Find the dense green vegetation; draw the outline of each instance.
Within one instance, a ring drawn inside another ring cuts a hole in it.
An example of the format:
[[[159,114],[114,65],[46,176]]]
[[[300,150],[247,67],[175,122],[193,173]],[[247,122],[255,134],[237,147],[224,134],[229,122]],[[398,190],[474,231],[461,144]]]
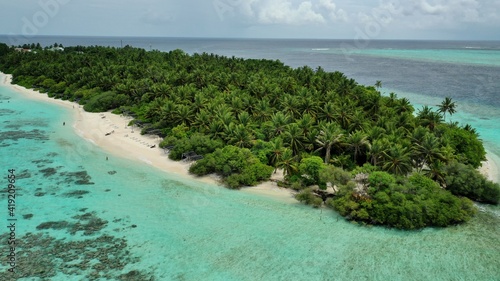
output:
[[[232,58],[206,53],[189,55],[180,50],[168,52],[150,51],[129,47],[120,48],[98,47],[66,47],[63,52],[39,48],[34,53],[19,52],[0,43],[0,70],[13,74],[13,82],[46,93],[52,97],[77,101],[88,111],[96,112],[110,110],[119,113],[131,113],[143,127],[143,132],[158,131],[165,136],[161,146],[169,148],[169,157],[179,161],[187,151],[205,156],[190,167],[190,172],[196,175],[217,173],[228,187],[237,188],[267,180],[276,169],[284,170],[285,180],[279,184],[300,191],[296,199],[315,206],[326,204],[351,220],[409,229],[427,226],[443,226],[467,221],[475,211],[470,201],[459,196],[497,205],[500,200],[500,186],[486,180],[474,170],[485,160],[485,150],[474,128],[443,120],[456,112],[456,104],[448,97],[435,108],[426,106],[416,111],[407,98],[398,98],[394,93],[384,97],[377,91],[380,81],[375,86],[363,86],[339,72],[326,72],[320,67],[314,70],[306,66],[294,69],[278,61]]]
[[[368,179],[368,184],[366,189],[350,185],[342,187],[337,197],[327,202],[342,215],[358,221],[374,224],[390,225],[399,228],[410,229],[428,226],[444,226],[468,221],[475,210],[470,199],[454,197],[449,191],[443,189],[434,181],[420,174],[414,174],[408,178],[397,179],[393,175],[383,172],[373,172]]]
[[[229,145],[221,149],[218,149],[214,152],[199,160],[190,167],[189,171],[194,174],[200,176],[216,173],[224,177],[224,183],[231,188],[237,188],[244,185],[249,186],[256,185],[258,182],[269,179],[273,171],[273,168],[261,163],[257,157],[253,155],[249,149],[241,148]]]

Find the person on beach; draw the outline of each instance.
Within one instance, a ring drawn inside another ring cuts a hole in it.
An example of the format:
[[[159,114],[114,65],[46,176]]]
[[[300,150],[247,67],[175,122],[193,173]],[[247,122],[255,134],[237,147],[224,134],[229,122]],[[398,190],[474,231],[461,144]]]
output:
[[[63,122],[63,126],[65,126],[65,122]]]

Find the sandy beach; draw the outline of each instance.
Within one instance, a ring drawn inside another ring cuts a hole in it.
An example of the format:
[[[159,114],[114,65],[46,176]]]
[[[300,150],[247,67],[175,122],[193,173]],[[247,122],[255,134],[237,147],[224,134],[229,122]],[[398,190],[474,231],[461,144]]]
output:
[[[27,89],[21,86],[11,84],[12,76],[0,72],[0,80],[2,84],[30,99],[59,105],[74,111],[73,124],[66,124],[72,126],[78,135],[109,153],[109,157],[120,157],[148,164],[169,173],[178,175],[178,176],[211,184],[219,184],[216,176],[196,177],[192,176],[188,171],[190,163],[182,161],[174,161],[169,159],[168,156],[159,146],[161,139],[155,136],[141,135],[139,128],[128,126],[129,122],[133,119],[107,112],[101,113],[92,113],[84,111],[83,107],[73,102],[54,99],[31,89]],[[275,181],[268,181],[254,187],[243,188],[242,191],[272,197],[282,201],[293,202],[298,202],[293,198],[294,192],[291,190],[278,187]],[[272,176],[276,179],[283,175],[279,174]]]
[[[487,161],[482,162],[482,166],[478,170],[489,180],[497,183],[500,182],[499,175],[499,169],[498,164],[500,160],[500,159],[494,159],[495,155],[487,151]]]

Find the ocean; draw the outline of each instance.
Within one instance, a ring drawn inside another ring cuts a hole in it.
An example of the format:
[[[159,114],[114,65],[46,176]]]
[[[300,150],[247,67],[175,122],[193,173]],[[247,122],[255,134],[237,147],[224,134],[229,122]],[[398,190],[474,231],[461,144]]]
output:
[[[0,230],[0,280],[292,280],[500,280],[500,206],[480,205],[481,212],[468,223],[443,229],[429,228],[418,231],[406,231],[357,225],[346,221],[331,210],[323,210],[240,191],[234,191],[165,173],[141,163],[115,157],[105,162],[106,152],[76,135],[71,126],[62,126],[62,121],[71,124],[72,112],[55,105],[31,101],[4,87],[0,87],[0,151],[3,187],[0,196],[0,215],[3,225],[15,224],[15,230],[5,227]],[[381,92],[409,98],[417,107],[439,104],[447,95],[458,103],[457,113],[446,119],[475,126],[494,160],[500,157],[500,42],[418,41],[371,41],[235,39],[74,37],[40,36],[29,39],[42,44],[132,46],[163,51],[182,49],[188,53],[203,52],[239,57],[277,59],[293,67],[307,65],[313,68],[320,66],[328,71],[338,70],[362,84],[373,85],[378,80],[382,81]],[[8,169],[15,169],[15,209],[8,209]],[[17,276],[8,271],[11,251],[8,242],[14,234],[19,247],[15,251]],[[0,42],[9,43],[9,37],[0,36]]]

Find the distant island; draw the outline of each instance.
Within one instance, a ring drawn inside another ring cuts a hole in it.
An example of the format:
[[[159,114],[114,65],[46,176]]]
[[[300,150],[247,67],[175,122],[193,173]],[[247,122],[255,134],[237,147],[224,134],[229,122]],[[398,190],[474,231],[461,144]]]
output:
[[[43,48],[38,44],[19,46],[0,45],[0,71],[13,74],[13,83],[47,93],[50,97],[79,102],[87,112],[107,111],[132,116],[144,134],[155,134],[163,138],[161,145],[173,160],[189,159],[195,161],[189,171],[196,176],[218,174],[224,185],[233,189],[255,185],[270,178],[278,170],[283,172],[285,178],[277,184],[297,191],[296,199],[316,207],[324,205],[332,208],[348,219],[365,224],[382,225],[403,229],[415,229],[431,226],[441,227],[467,222],[477,210],[471,200],[491,204],[500,203],[500,185],[489,181],[476,170],[487,155],[474,127],[445,120],[457,110],[454,100],[447,98],[434,107],[425,106],[415,111],[409,100],[395,95],[383,96],[378,90],[383,84],[379,80],[372,86],[361,85],[339,72],[328,72],[319,67],[315,69],[306,66],[293,69],[276,60],[231,58],[207,53],[189,55],[181,50],[166,52],[152,51],[126,46],[122,48],[77,46],[65,47],[57,43]]]

